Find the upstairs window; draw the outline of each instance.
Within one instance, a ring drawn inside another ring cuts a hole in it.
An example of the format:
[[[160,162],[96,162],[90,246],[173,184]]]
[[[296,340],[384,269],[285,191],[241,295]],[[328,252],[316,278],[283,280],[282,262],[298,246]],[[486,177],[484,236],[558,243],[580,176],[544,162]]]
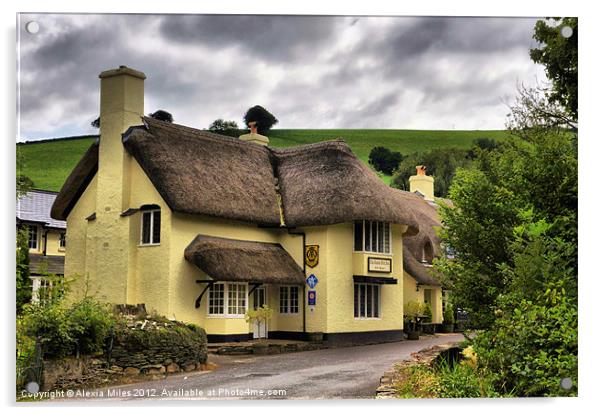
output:
[[[66,234],[67,233],[63,232],[60,234],[59,243],[59,248],[64,249],[66,246]]]
[[[160,209],[143,209],[142,212],[141,235],[141,245],[156,245],[160,244],[161,215]]]
[[[391,252],[391,238],[390,223],[377,221],[356,221],[354,228],[354,250],[360,252],[368,252],[390,254]]]
[[[433,247],[431,243],[430,242],[426,242],[423,248],[422,263],[426,265],[432,265],[432,264],[434,257]]]
[[[38,249],[38,226],[36,225],[26,225],[26,228],[28,232],[28,245],[29,249],[36,250]]]

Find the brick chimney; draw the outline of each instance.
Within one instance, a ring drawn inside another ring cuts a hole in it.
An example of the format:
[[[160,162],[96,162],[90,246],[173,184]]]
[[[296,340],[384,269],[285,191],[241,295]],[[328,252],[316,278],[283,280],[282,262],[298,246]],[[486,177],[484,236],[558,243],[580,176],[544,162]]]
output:
[[[420,192],[423,196],[425,200],[430,201],[434,201],[434,178],[426,175],[426,166],[420,165],[416,167],[416,175],[410,177],[409,180],[410,188],[410,192]]]
[[[129,264],[130,238],[130,221],[119,215],[129,207],[129,177],[131,157],[124,149],[121,136],[130,126],[142,124],[141,117],[144,113],[144,86],[145,74],[125,66],[118,68],[105,71],[100,74],[100,129],[99,156],[97,177],[95,234],[97,270],[102,273],[104,284],[103,290],[109,301],[119,304],[128,303],[127,283],[130,270]]]

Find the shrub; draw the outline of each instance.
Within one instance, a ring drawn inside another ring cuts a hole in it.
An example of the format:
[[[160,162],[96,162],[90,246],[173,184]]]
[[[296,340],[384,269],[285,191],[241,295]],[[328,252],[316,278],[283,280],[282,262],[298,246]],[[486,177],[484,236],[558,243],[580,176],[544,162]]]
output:
[[[452,305],[447,305],[444,311],[443,322],[445,324],[454,324],[455,320],[453,309]]]
[[[550,289],[546,292],[551,298],[549,304],[537,304],[528,300],[522,300],[512,311],[498,311],[499,317],[490,329],[476,337],[474,342],[479,361],[479,366],[493,374],[496,387],[503,392],[513,391],[520,396],[577,396],[577,305],[568,301],[562,292],[555,293]],[[570,378],[575,386],[570,390],[566,390],[561,387],[562,378]]]
[[[105,345],[105,341],[115,323],[115,318],[109,305],[104,303],[99,302],[89,297],[87,297],[82,300],[72,305],[68,312],[69,329],[75,342],[76,352],[85,354],[94,353],[102,351]]]
[[[55,358],[67,356],[73,353],[75,344],[65,308],[58,302],[50,302],[46,303],[25,305],[20,322],[17,326],[22,332],[17,336],[21,338],[26,337],[34,341],[37,340],[42,348],[45,357]]]
[[[438,381],[437,396],[443,398],[468,398],[491,397],[498,397],[500,396],[493,387],[493,380],[484,372],[478,370],[470,364],[450,364],[445,360],[441,360],[435,369]]]
[[[423,313],[425,317],[424,322],[432,322],[432,308],[430,304],[429,303],[425,303],[423,307]]]
[[[421,301],[408,301],[404,306],[404,315],[409,321],[412,325],[412,329],[416,331],[416,326],[419,317],[423,315],[424,305]]]
[[[439,385],[439,381],[434,371],[430,368],[425,366],[418,365],[416,366],[405,367],[398,371],[399,379],[395,386],[397,391],[398,397],[403,398],[434,398],[438,397]]]

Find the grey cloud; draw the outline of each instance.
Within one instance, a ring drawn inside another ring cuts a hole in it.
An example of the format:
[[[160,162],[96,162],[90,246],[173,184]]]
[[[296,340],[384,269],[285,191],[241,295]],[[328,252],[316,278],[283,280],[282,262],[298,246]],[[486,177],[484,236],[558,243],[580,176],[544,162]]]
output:
[[[304,57],[310,59],[316,48],[326,45],[336,32],[337,25],[341,24],[345,18],[336,17],[290,16],[267,16],[263,15],[249,16],[203,15],[205,16],[177,16],[164,19],[160,27],[161,33],[169,39],[176,42],[191,43],[197,43],[215,48],[236,47],[243,54],[255,55],[268,60],[284,63],[289,62],[293,58],[300,58]]]

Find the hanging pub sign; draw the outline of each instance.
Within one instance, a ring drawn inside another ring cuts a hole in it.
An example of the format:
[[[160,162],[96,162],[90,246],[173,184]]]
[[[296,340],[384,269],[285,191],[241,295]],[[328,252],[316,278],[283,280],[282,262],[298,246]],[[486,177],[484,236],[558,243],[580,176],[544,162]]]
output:
[[[319,261],[319,245],[306,245],[305,250],[305,261],[306,265],[312,268],[313,268],[318,265]]]
[[[392,260],[388,258],[382,258],[368,257],[368,271],[370,272],[391,273]]]

